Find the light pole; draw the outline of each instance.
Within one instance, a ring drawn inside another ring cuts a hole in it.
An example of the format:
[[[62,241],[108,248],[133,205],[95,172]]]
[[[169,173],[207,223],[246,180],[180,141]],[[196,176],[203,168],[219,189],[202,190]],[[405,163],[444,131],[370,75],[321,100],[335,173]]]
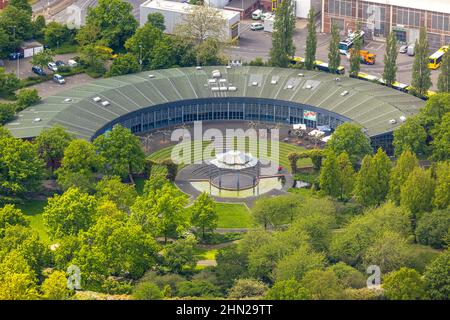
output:
[[[19,73],[20,61],[19,63],[20,57],[20,53],[19,55],[16,51],[16,48],[14,49],[17,60],[17,78],[19,78],[20,72]],[[16,40],[16,26],[13,26],[13,40],[14,38],[13,42],[15,46]]]
[[[142,44],[139,44],[139,66],[141,72],[142,70],[142,57],[141,53],[142,49]]]

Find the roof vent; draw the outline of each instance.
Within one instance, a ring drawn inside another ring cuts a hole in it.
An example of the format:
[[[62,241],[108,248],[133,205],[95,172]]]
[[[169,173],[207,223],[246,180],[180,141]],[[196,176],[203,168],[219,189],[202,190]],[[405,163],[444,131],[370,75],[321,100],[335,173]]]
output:
[[[274,85],[278,84],[277,83],[277,80],[271,80],[271,84]]]
[[[392,124],[396,124],[397,121],[394,119],[392,119],[388,121],[390,122],[388,123]]]
[[[307,86],[306,84],[306,89],[312,89],[312,87],[309,83]]]
[[[293,89],[293,85],[292,84],[288,84],[290,85],[287,85],[287,89]]]
[[[227,91],[227,87],[220,87],[220,91]]]
[[[70,102],[73,100],[71,98],[68,98],[64,99],[64,102]]]
[[[211,91],[219,91],[219,87],[211,87]]]
[[[336,78],[335,79],[336,82],[340,82],[342,80],[338,77]]]
[[[229,89],[227,90],[232,91],[237,91],[237,88],[235,86],[231,86],[227,88]]]
[[[300,77],[304,77],[304,74],[302,73],[298,73],[299,78]]]
[[[345,96],[349,94],[349,91],[345,90],[347,91],[344,91],[339,95],[344,96]]]
[[[197,66],[196,69],[197,70],[202,70],[202,67],[201,66]]]
[[[103,101],[101,104],[106,107],[106,106],[110,105],[110,102],[108,101]]]
[[[212,73],[212,77],[215,78],[220,78],[221,76],[221,74],[219,70],[213,70]]]
[[[150,75],[149,73],[148,78],[155,78],[155,75],[151,74]]]
[[[220,79],[219,81],[220,83],[224,83],[228,81],[225,79]]]
[[[228,66],[227,64],[226,69],[231,69],[232,68],[229,64]]]
[[[401,116],[399,117],[400,121],[405,122],[406,121],[406,117],[405,116]]]
[[[253,83],[252,81],[252,86],[258,86],[258,82],[254,81]]]
[[[43,120],[40,118],[35,118],[34,117],[33,122],[39,122]]]
[[[94,97],[93,100],[95,102],[100,102],[101,100],[101,98],[97,96],[98,97]]]
[[[213,84],[211,83],[216,83],[216,79],[208,79],[208,83]]]

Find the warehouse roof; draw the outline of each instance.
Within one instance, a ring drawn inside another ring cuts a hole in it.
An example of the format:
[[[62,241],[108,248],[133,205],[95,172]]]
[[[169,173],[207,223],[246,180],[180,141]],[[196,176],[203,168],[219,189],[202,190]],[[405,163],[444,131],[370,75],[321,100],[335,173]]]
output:
[[[363,0],[369,2],[396,6],[422,10],[431,11],[450,14],[450,1],[446,0],[388,0]]]
[[[222,67],[204,67],[200,70],[194,67],[155,70],[129,75],[101,79],[62,92],[44,99],[38,104],[19,113],[16,119],[6,125],[16,137],[27,138],[36,136],[44,129],[58,123],[81,138],[90,139],[100,129],[119,117],[134,111],[151,106],[188,99],[230,97],[250,97],[274,99],[310,105],[337,113],[349,118],[365,127],[370,136],[376,135],[391,131],[401,124],[400,117],[408,117],[416,113],[424,105],[423,101],[411,95],[377,84],[347,77],[342,77],[336,82],[336,75],[315,71],[266,67],[238,67],[228,68]],[[227,86],[234,87],[235,91],[224,91],[214,90],[211,83],[212,71],[218,69]],[[397,119],[395,124],[390,123],[392,119]],[[102,106],[102,102],[110,103]]]

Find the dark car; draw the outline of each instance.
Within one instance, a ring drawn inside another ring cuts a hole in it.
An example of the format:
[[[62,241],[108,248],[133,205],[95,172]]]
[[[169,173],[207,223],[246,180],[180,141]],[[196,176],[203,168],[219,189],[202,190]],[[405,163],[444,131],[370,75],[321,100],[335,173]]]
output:
[[[10,53],[9,55],[9,59],[11,60],[15,60],[24,58],[24,57],[23,53],[19,52],[14,52],[16,53]]]
[[[36,74],[41,76],[45,76],[46,74],[43,69],[38,66],[33,66],[32,68],[32,72],[36,73]]]
[[[67,65],[63,62],[63,61],[59,60],[55,62],[56,66],[59,67]]]

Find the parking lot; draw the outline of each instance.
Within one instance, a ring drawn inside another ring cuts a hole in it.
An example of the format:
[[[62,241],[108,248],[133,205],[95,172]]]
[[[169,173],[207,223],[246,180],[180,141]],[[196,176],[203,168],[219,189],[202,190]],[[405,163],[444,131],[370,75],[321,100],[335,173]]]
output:
[[[224,53],[234,60],[240,60],[249,62],[257,57],[261,57],[266,61],[269,57],[269,52],[272,45],[271,40],[272,34],[263,30],[255,31],[250,30],[249,26],[254,20],[249,19],[242,21],[241,33],[238,45],[226,49]],[[361,64],[361,71],[370,74],[381,77],[384,67],[383,61],[385,52],[385,42],[367,41],[362,48],[377,55],[375,65],[369,65]],[[397,73],[397,81],[403,83],[410,84],[411,82],[414,57],[399,53],[397,61],[398,70]],[[305,57],[306,41],[307,33],[305,20],[297,20],[296,30],[294,36],[294,41],[296,48],[296,55]],[[317,46],[316,59],[328,62],[328,49],[330,38],[330,34],[317,33]],[[436,86],[440,70],[431,71],[433,85],[432,89],[436,90]],[[341,55],[341,63],[348,72],[350,64],[346,56]],[[343,34],[340,38],[344,38]]]

